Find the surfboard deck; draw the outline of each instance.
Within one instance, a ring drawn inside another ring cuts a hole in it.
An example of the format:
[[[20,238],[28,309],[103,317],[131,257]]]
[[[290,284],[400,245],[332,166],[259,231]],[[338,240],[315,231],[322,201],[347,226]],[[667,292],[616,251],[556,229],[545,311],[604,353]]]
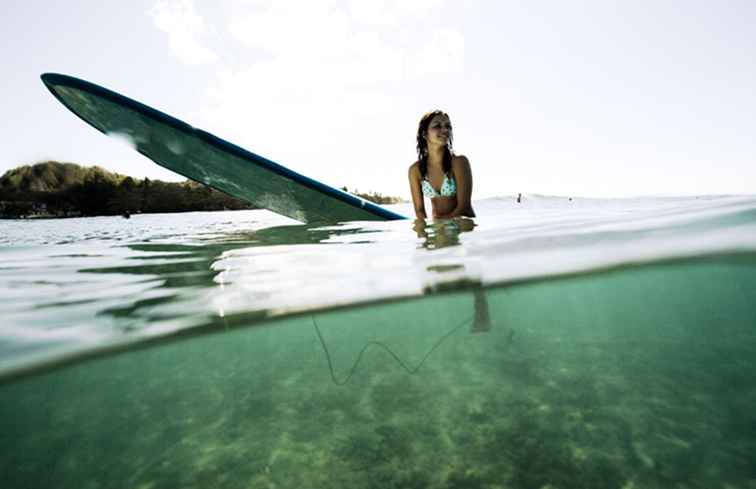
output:
[[[183,176],[260,207],[305,223],[365,220],[398,220],[406,217],[378,205],[305,176],[132,99],[90,82],[63,74],[47,73],[40,76],[43,83],[59,101],[81,119],[104,134],[128,138],[138,152],[160,165]]]

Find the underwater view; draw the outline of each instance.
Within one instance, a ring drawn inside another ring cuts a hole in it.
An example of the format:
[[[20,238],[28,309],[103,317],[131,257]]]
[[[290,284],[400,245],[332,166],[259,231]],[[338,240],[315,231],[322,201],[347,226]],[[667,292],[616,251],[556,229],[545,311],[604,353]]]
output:
[[[511,197],[476,202],[479,218],[422,225],[407,221],[302,225],[264,210],[56,220],[0,220],[0,429],[0,488],[368,488],[517,489],[756,488],[756,198],[740,196],[627,199],[592,199],[528,196],[519,204]],[[390,207],[407,215],[407,204]]]

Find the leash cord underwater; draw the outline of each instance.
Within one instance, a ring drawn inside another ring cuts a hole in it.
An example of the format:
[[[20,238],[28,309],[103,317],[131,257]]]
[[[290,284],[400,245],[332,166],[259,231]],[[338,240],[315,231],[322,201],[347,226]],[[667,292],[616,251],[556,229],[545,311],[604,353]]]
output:
[[[465,319],[463,322],[456,326],[439,339],[424,356],[415,368],[408,367],[402,359],[383,343],[376,341],[370,341],[366,343],[359,353],[357,358],[344,379],[340,382],[336,377],[332,361],[329,351],[314,316],[311,316],[312,321],[326,357],[330,373],[331,378],[334,384],[341,386],[346,384],[353,376],[361,360],[363,355],[370,346],[374,345],[380,347],[390,354],[399,365],[410,375],[416,374],[430,355],[449,337],[462,327],[470,322],[472,318]]]

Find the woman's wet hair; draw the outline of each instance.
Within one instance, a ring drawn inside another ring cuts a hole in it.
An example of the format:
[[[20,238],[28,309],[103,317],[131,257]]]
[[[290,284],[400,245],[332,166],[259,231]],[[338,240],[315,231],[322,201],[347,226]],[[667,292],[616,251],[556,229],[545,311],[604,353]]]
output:
[[[417,134],[417,150],[419,165],[419,170],[424,179],[427,173],[428,159],[428,149],[427,142],[425,138],[431,122],[434,117],[438,115],[449,117],[446,113],[440,110],[435,110],[424,114],[419,122]],[[443,171],[447,174],[451,171],[451,167],[453,151],[453,142],[452,133],[450,132],[446,147],[444,151],[443,162]]]

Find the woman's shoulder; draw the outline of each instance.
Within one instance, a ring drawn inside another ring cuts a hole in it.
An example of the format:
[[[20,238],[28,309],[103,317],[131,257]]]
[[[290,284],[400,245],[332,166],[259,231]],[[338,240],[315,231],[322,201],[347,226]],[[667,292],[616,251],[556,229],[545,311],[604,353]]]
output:
[[[420,172],[419,161],[416,161],[410,165],[409,170],[409,174],[412,175],[420,175]]]
[[[469,159],[464,155],[456,154],[452,156],[452,164],[468,164],[469,166]]]
[[[469,169],[470,167],[469,159],[464,155],[453,155],[452,160],[452,169]]]

